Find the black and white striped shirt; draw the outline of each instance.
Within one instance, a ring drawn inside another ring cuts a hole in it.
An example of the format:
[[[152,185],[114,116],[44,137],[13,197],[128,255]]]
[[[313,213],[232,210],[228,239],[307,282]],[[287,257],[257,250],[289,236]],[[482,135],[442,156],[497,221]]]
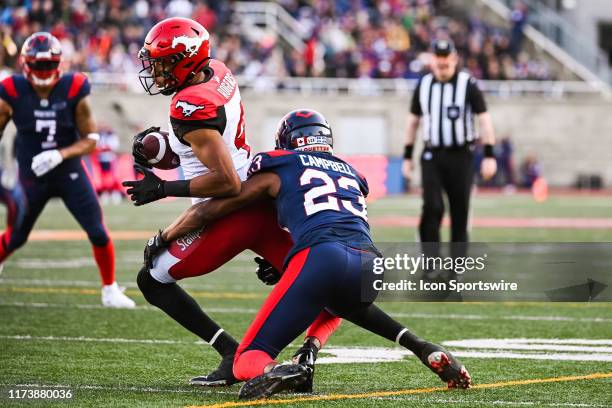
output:
[[[476,80],[466,72],[459,71],[446,83],[437,81],[431,72],[421,78],[413,95],[411,107],[411,112],[418,116],[422,116],[423,136],[425,144],[430,147],[459,147],[474,142],[476,136],[474,128],[473,115],[486,112],[487,108],[482,93],[477,86]]]

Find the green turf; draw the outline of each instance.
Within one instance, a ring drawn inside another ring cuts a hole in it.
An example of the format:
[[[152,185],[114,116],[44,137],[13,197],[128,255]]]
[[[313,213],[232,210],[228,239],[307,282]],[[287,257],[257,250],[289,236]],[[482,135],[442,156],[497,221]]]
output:
[[[37,242],[29,243],[6,262],[0,285],[0,406],[52,406],[63,405],[83,407],[165,407],[208,404],[235,400],[238,386],[222,389],[191,388],[186,382],[190,376],[202,374],[216,365],[218,358],[208,345],[203,344],[160,312],[149,307],[138,293],[134,279],[141,258],[143,243],[138,241],[116,241],[119,280],[141,307],[134,311],[100,309],[97,274],[87,242]],[[551,338],[612,339],[612,304],[602,303],[585,304],[521,303],[467,304],[384,303],[382,307],[422,336],[437,342],[475,338]],[[612,406],[611,378],[570,382],[522,385],[493,389],[479,389],[332,401],[296,402],[287,405],[303,407],[443,406],[452,404],[469,407],[530,406],[601,407]],[[240,338],[269,289],[256,280],[249,254],[243,254],[213,275],[187,280],[183,286],[231,333]],[[436,387],[443,385],[412,356],[400,362],[318,365],[315,395],[343,394]],[[510,196],[482,195],[474,199],[474,216],[535,217],[612,217],[612,201],[607,197],[574,196],[554,197],[539,205],[524,195]],[[463,358],[477,384],[612,372],[612,362],[594,362],[485,358]],[[489,229],[481,228],[472,231],[472,239],[478,241],[612,241],[612,229]],[[185,207],[185,200],[139,208],[126,205],[105,207],[105,218],[110,230],[155,230],[169,222]],[[14,401],[7,399],[8,390],[34,384],[71,387],[75,397],[70,402]],[[394,347],[387,341],[370,335],[349,323],[344,323],[331,339],[329,346]],[[417,216],[420,202],[412,196],[380,200],[370,205],[370,215]],[[36,227],[47,229],[74,229],[79,228],[59,202],[52,202]],[[386,227],[373,230],[377,241],[414,241],[415,229]],[[288,358],[297,345],[297,340],[280,358]],[[543,316],[555,317],[563,320],[527,320]],[[138,340],[159,340],[167,343],[146,343]],[[31,336],[37,339],[23,339],[15,336]]]

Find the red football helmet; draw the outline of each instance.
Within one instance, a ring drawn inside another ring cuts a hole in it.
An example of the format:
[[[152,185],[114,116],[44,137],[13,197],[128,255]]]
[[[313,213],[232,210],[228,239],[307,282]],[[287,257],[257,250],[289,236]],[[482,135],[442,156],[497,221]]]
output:
[[[62,57],[61,46],[59,40],[48,32],[37,32],[28,37],[23,44],[21,51],[21,56],[23,64],[23,70],[26,77],[33,85],[42,86],[52,86],[58,81],[61,73],[60,69],[61,55]]]
[[[146,92],[152,95],[160,93],[170,95],[183,86],[204,68],[210,57],[210,51],[209,34],[203,26],[191,19],[174,17],[166,19],[155,25],[148,33],[145,39],[144,45],[139,52],[138,56],[144,66],[139,75],[140,82]],[[163,79],[163,86],[155,82],[155,77]],[[152,91],[154,84],[158,90],[157,92]]]

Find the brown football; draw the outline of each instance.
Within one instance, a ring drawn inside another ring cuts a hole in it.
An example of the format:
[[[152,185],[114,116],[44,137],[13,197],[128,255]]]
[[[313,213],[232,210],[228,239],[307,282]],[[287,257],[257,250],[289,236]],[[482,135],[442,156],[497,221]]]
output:
[[[148,133],[142,140],[143,148],[142,153],[146,158],[149,164],[156,168],[165,170],[177,168],[180,164],[180,160],[178,155],[173,151],[171,149],[168,136],[168,132],[163,131]]]

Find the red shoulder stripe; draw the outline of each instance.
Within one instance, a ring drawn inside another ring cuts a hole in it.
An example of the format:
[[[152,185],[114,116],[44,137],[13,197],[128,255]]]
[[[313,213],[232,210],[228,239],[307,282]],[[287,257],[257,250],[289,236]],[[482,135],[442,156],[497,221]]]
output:
[[[1,84],[5,90],[8,95],[13,98],[17,98],[18,94],[15,87],[14,80],[12,75],[11,75],[2,80]]]
[[[86,77],[83,73],[77,72],[73,74],[73,77],[72,82],[68,94],[68,98],[73,98],[77,96],[83,85],[83,84],[87,78]]]
[[[296,152],[289,150],[280,149],[278,150],[274,150],[266,152],[264,153],[272,157],[277,157],[294,154]]]

